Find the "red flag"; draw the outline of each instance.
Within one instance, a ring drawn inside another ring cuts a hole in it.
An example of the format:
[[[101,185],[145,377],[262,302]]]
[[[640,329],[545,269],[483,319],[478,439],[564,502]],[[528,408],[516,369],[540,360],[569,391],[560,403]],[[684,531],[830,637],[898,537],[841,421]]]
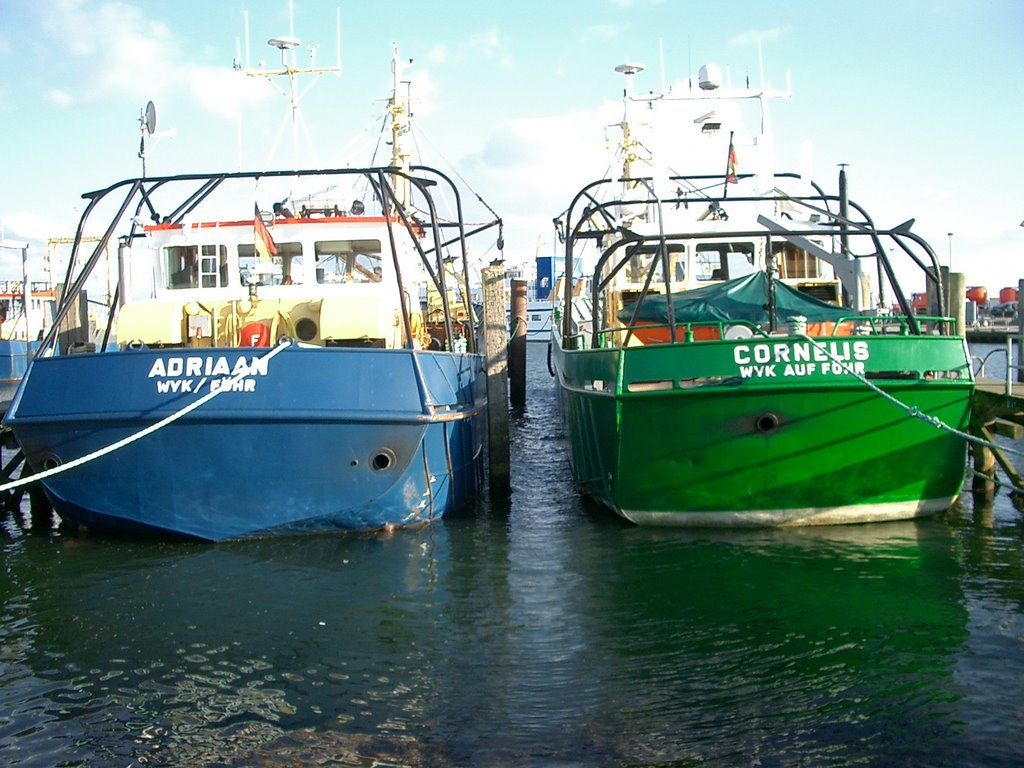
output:
[[[257,204],[255,205],[254,228],[254,243],[255,249],[261,260],[266,261],[270,261],[270,256],[278,254],[278,250],[270,233],[263,221]]]
[[[737,161],[735,149],[730,142],[728,157],[727,183],[736,183]]]

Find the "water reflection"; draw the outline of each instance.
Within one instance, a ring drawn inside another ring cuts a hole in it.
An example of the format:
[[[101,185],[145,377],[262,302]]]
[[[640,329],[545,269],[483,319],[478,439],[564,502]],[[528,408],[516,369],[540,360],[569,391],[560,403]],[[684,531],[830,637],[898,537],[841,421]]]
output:
[[[22,750],[40,755],[177,764],[240,760],[258,753],[311,757],[343,749],[367,759],[383,751],[398,763],[494,765],[585,757],[585,765],[731,759],[752,752],[778,760],[794,748],[817,764],[871,758],[891,749],[894,736],[933,748],[955,721],[954,661],[967,632],[949,529],[941,523],[709,535],[605,525],[526,530],[509,526],[494,511],[388,537],[324,537],[211,546],[93,539],[23,539],[7,545],[3,637],[8,667],[18,678],[19,702],[10,721]]]
[[[44,696],[31,707],[43,721],[85,722],[100,728],[78,741],[76,752],[84,748],[128,750],[125,757],[171,757],[170,765],[256,746],[312,723],[356,723],[355,731],[403,730],[405,720],[422,720],[434,659],[423,651],[440,645],[435,636],[445,601],[435,586],[435,566],[450,559],[434,548],[445,545],[444,529],[396,539],[315,539],[209,547],[75,539],[49,547],[23,541],[18,552],[8,552],[7,562],[33,580],[32,598],[5,625],[11,635],[21,626],[32,631],[22,644],[16,665],[43,681]]]

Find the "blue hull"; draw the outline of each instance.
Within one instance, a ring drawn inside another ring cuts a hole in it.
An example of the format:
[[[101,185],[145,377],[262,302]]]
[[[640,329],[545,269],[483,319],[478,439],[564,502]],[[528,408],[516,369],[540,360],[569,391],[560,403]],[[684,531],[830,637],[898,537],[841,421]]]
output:
[[[34,341],[30,343],[23,340],[0,340],[0,404],[6,404],[11,400],[27,369],[29,360],[30,352],[38,348],[39,342]]]
[[[113,451],[41,481],[46,493],[61,518],[97,529],[168,534],[215,541],[238,537],[335,530],[361,530],[426,523],[474,499],[482,474],[482,447],[486,434],[486,391],[480,356],[404,350],[291,347],[262,362],[266,350],[224,349],[149,349],[35,359],[6,417],[31,467],[39,471],[63,465],[137,434],[214,390],[219,394],[182,417]]]

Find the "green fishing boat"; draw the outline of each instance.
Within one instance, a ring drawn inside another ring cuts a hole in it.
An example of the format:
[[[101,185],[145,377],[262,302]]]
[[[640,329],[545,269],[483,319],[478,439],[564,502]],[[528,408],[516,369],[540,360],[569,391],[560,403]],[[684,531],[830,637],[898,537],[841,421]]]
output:
[[[968,349],[949,315],[936,253],[908,222],[885,230],[848,197],[844,170],[835,195],[793,173],[776,173],[763,156],[753,161],[758,173],[740,174],[736,157],[752,157],[770,144],[766,101],[780,91],[722,86],[716,69],[704,67],[685,92],[634,94],[631,80],[642,68],[625,64],[617,69],[628,77],[622,130],[623,178],[602,178],[584,187],[556,223],[565,247],[564,274],[585,278],[565,281],[556,309],[550,358],[570,442],[572,475],[580,490],[636,524],[706,526],[817,525],[905,519],[941,512],[955,502],[963,485],[967,428],[974,388]],[[677,128],[696,128],[689,157],[719,163],[719,171],[679,174],[649,157],[628,112],[635,102],[645,102],[644,120],[674,119]],[[900,286],[898,254],[928,286],[935,306],[930,315],[917,315]],[[762,132],[753,138],[725,128],[726,104],[737,100],[760,105]],[[671,113],[670,106],[702,113],[695,119]]]

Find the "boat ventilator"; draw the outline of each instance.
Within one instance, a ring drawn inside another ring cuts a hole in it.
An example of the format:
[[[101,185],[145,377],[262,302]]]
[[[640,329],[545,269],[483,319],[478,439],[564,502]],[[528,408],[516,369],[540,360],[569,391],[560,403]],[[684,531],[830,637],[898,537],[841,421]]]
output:
[[[231,386],[223,386],[211,391],[167,417],[124,438],[94,452],[65,463],[59,464],[32,475],[0,485],[0,494],[34,482],[57,475],[85,464],[116,451],[161,429],[197,409],[221,393],[232,390]],[[267,362],[294,343],[290,338],[282,337],[276,346],[263,356],[262,360]],[[233,376],[230,381],[232,385],[248,376],[252,373],[247,369]]]

